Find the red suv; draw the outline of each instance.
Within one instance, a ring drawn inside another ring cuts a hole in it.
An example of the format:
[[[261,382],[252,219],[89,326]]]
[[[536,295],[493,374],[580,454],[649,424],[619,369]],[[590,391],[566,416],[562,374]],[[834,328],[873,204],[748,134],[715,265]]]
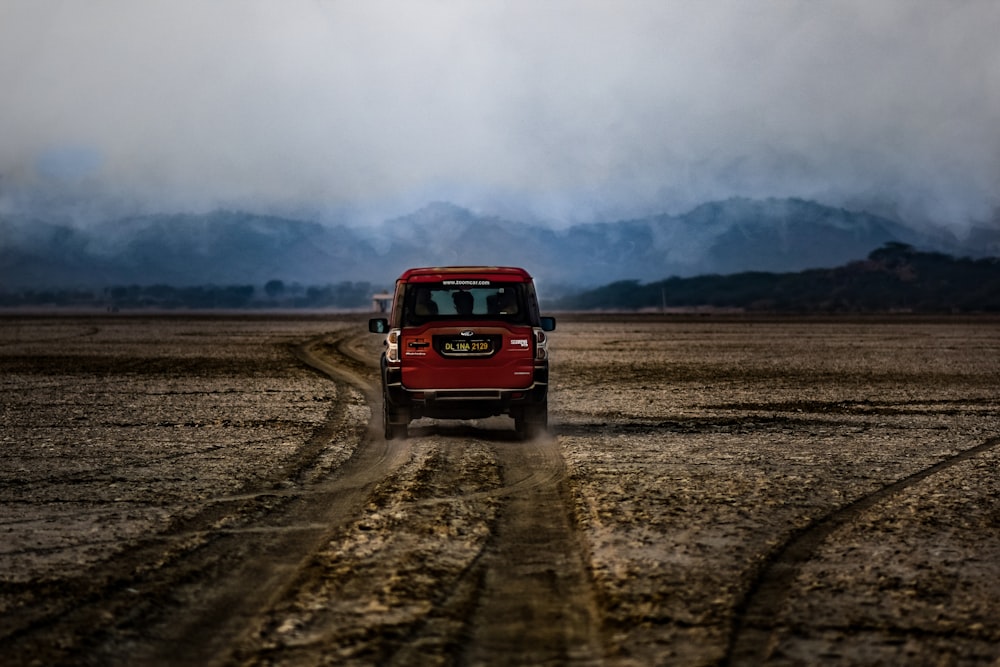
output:
[[[369,320],[369,332],[386,334],[385,350],[381,359],[385,438],[406,437],[409,422],[420,417],[471,419],[507,414],[514,419],[515,428],[524,438],[539,434],[547,428],[548,357],[546,332],[555,330],[555,318],[540,316],[532,277],[523,269],[509,267],[442,267],[409,269],[396,282],[390,317]]]

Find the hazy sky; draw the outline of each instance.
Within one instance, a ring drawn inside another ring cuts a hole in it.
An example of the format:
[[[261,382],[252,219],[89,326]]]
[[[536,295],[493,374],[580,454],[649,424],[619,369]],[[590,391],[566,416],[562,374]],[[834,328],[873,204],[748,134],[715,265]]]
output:
[[[560,222],[686,210],[704,200],[737,196],[801,196],[833,204],[895,213],[917,224],[965,225],[1000,218],[1000,4],[995,0],[652,0],[558,1],[112,0],[0,0],[0,210],[11,210],[44,196],[55,202],[137,202],[147,210],[199,210],[221,206],[278,211],[331,211],[347,208],[372,216],[406,213],[431,200],[449,200],[479,211],[531,215]]]

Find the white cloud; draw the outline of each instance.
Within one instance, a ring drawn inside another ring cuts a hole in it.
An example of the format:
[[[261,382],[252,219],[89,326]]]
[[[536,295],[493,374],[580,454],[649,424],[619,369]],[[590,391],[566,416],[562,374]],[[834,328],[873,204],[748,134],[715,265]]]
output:
[[[732,196],[822,196],[826,201],[889,204],[913,221],[963,225],[995,215],[1000,168],[1000,4],[988,1],[891,0],[646,2],[516,1],[339,2],[331,0],[100,1],[9,0],[0,6],[0,176],[0,195],[36,175],[39,158],[67,148],[100,155],[100,178],[108,192],[159,207],[375,206],[388,202],[418,204],[428,197],[449,198],[474,207],[521,207],[544,217],[571,218],[682,209],[704,199]]]

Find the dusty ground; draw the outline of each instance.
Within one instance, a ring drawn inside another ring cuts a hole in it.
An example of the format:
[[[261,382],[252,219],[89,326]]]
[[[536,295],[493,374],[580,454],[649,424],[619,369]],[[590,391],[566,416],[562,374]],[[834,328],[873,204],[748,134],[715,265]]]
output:
[[[3,664],[433,665],[526,664],[562,665],[861,664],[991,665],[1000,663],[1000,485],[996,473],[1000,428],[1000,322],[994,319],[768,320],[701,318],[562,318],[552,340],[551,436],[517,442],[509,419],[413,423],[410,440],[386,444],[368,423],[378,396],[374,366],[381,343],[354,317],[45,317],[0,317],[0,654]]]

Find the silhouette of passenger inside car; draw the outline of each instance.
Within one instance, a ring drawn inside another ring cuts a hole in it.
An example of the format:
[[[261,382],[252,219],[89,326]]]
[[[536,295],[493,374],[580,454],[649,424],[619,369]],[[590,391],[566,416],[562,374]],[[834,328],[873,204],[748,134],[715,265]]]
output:
[[[425,316],[436,315],[438,312],[438,307],[431,297],[430,291],[426,289],[417,290],[416,301],[414,308],[414,313],[418,316]]]
[[[474,299],[471,293],[463,291],[456,291],[452,296],[456,311],[460,315],[471,315],[473,310]]]
[[[514,315],[518,313],[518,306],[517,301],[513,292],[508,290],[509,291],[502,291],[497,294],[497,306],[499,314]]]

